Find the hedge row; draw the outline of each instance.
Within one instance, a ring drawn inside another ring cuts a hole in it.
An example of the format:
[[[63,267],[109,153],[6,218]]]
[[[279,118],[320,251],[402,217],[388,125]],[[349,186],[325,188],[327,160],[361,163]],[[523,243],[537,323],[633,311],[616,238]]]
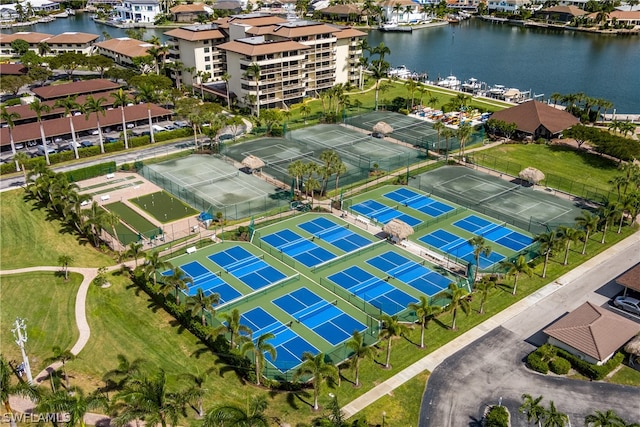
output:
[[[67,178],[69,182],[79,181],[92,178],[114,172],[116,169],[116,164],[114,160],[109,162],[89,166],[82,168],[69,171],[63,173]]]
[[[543,352],[537,349],[528,355],[526,361],[529,368],[540,373],[547,374],[550,370],[555,373],[561,375],[566,375],[571,367],[584,376],[594,380],[601,380],[621,364],[624,358],[624,354],[618,352],[603,365],[591,364],[564,350],[553,346],[553,354],[551,360],[548,362],[544,359]]]

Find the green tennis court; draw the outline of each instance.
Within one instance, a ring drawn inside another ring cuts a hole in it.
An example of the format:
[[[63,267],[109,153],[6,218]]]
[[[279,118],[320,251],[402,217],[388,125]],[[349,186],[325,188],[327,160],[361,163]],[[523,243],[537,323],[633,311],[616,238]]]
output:
[[[199,212],[186,204],[176,197],[164,191],[154,193],[128,199],[129,201],[137,206],[162,223],[166,223],[187,217],[197,215]]]

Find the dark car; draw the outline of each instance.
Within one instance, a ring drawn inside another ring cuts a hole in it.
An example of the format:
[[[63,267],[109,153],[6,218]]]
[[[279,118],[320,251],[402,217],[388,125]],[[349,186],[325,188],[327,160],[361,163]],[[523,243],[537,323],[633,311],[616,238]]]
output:
[[[94,144],[90,141],[83,141],[80,143],[81,147],[92,147],[93,145]]]

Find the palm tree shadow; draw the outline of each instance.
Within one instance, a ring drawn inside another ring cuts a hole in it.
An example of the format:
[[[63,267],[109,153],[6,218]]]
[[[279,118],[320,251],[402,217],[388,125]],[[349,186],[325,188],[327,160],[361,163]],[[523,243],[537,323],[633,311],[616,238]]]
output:
[[[470,420],[471,420],[468,425],[470,427],[483,427],[484,424],[483,423],[482,419],[478,420],[477,418],[470,416]]]

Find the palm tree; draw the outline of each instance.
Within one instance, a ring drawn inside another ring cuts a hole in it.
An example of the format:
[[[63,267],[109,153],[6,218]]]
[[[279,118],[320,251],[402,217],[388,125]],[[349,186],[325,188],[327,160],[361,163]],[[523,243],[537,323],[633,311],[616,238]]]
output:
[[[442,131],[446,129],[446,127],[443,122],[437,121],[432,125],[433,130],[437,132],[437,138],[438,150],[440,150],[440,138]],[[447,152],[448,154],[448,150],[447,148]]]
[[[398,23],[400,22],[400,18],[399,16],[400,12],[402,9],[402,5],[399,3],[395,3],[394,7],[393,5],[393,10],[396,14],[396,23]]]
[[[236,405],[227,404],[218,406],[213,408],[207,412],[203,420],[203,427],[269,427],[269,420],[264,412],[268,404],[263,396],[253,398],[249,401],[246,409]]]
[[[138,258],[145,255],[142,244],[138,242],[130,242],[126,251],[125,254],[126,257],[131,257],[134,259],[135,265],[135,269],[137,269],[138,265]]]
[[[125,149],[128,149],[128,138],[124,107],[128,105],[130,102],[129,94],[121,88],[116,92],[111,93],[111,97],[114,97],[113,107],[120,107],[121,113],[122,125]]]
[[[455,135],[458,139],[460,145],[460,149],[459,153],[462,158],[465,154],[465,146],[467,139],[469,139],[473,132],[473,128],[471,126],[468,122],[465,122],[460,125],[455,133]]]
[[[8,130],[12,154],[14,156],[14,160],[16,168],[16,172],[21,170],[20,165],[16,157],[16,150],[14,141],[13,136],[13,130],[15,126],[15,121],[21,117],[17,112],[10,111],[12,112],[7,111],[6,107],[2,105],[0,112],[0,120],[4,121]]]
[[[582,251],[582,255],[586,254],[586,249],[589,238],[591,233],[596,229],[600,219],[598,215],[593,215],[590,211],[583,210],[582,214],[575,218],[576,225],[583,229],[585,233],[584,243]]]
[[[46,162],[47,165],[51,165],[50,164],[47,145],[42,118],[43,113],[49,113],[52,108],[48,105],[43,103],[38,99],[36,99],[29,104],[29,108],[36,114],[37,121],[40,129],[41,139],[43,146]]]
[[[248,66],[245,72],[245,78],[253,78],[254,82],[256,86],[256,115],[259,119],[260,115],[260,85],[261,69],[260,65],[254,62]]]
[[[66,425],[71,427],[80,424],[81,427],[85,427],[84,416],[89,409],[101,407],[106,409],[107,403],[107,398],[99,393],[95,393],[88,396],[84,394],[83,390],[77,387],[67,390],[59,390],[43,395],[36,408],[39,413],[47,413],[51,414],[58,413],[65,413],[69,417]]]
[[[204,416],[203,403],[203,398],[208,390],[204,388],[204,386],[210,374],[216,371],[216,367],[210,367],[210,368],[202,372],[197,368],[195,369],[195,373],[186,373],[181,375],[181,377],[191,382],[191,387],[184,392],[187,397],[187,400],[191,401],[196,400],[198,417],[201,418]]]
[[[31,385],[19,378],[16,384],[10,379],[15,372],[5,358],[0,353],[0,398],[5,408],[5,412],[10,418],[10,427],[16,427],[16,423],[14,417],[12,416],[13,412],[10,403],[9,397],[15,395],[29,398],[35,401],[40,395],[39,390],[35,385]]]
[[[544,256],[544,262],[543,267],[542,278],[545,278],[547,269],[548,263],[549,258],[553,252],[556,248],[558,241],[555,232],[549,232],[545,233],[542,233],[534,237],[534,241],[540,243],[540,254]]]
[[[581,230],[566,226],[559,226],[556,231],[556,235],[560,243],[564,243],[565,249],[565,254],[564,258],[563,265],[567,265],[570,248],[571,243],[575,243],[579,240],[584,237],[584,232]]]
[[[308,105],[304,103],[302,103],[300,107],[300,113],[303,117],[304,123],[306,126],[308,116],[311,112],[311,107]]]
[[[354,359],[355,379],[355,387],[360,387],[359,376],[359,371],[360,361],[365,358],[371,359],[374,357],[375,351],[373,347],[367,345],[364,340],[364,334],[358,331],[354,331],[351,338],[345,343],[345,347],[353,352],[350,357]]]
[[[105,373],[102,378],[107,384],[112,384],[113,388],[121,390],[123,387],[133,376],[141,374],[143,368],[146,363],[145,359],[139,358],[132,360],[134,361],[129,361],[127,357],[121,353],[116,356],[118,363],[116,368]]]
[[[445,158],[445,162],[448,163],[449,153],[450,149],[449,140],[455,136],[455,132],[451,129],[445,126],[445,128],[441,131],[442,135],[445,139],[445,145],[446,143],[445,151],[446,149]]]
[[[65,281],[68,281],[68,275],[69,269],[68,271],[69,264],[73,262],[74,260],[72,256],[65,254],[63,254],[58,257],[58,263],[61,264],[65,278]]]
[[[272,360],[275,360],[277,355],[275,347],[267,341],[276,337],[273,333],[267,333],[259,336],[255,341],[251,340],[244,343],[241,347],[240,352],[244,355],[253,355],[256,379],[256,385],[260,386],[261,382],[262,371],[265,363],[265,352],[269,354]]]
[[[226,72],[221,76],[221,80],[225,81],[225,86],[227,98],[227,106],[230,111],[231,109],[231,104],[229,86],[229,82],[231,78],[231,75]]]
[[[85,119],[88,120],[91,113],[95,113],[96,117],[97,127],[99,137],[99,141],[101,153],[105,153],[103,139],[102,129],[100,123],[100,114],[106,117],[106,111],[103,105],[107,100],[103,97],[96,99],[93,96],[89,95],[85,100],[83,107],[86,113]]]
[[[170,275],[165,277],[166,284],[169,288],[173,288],[175,292],[175,299],[178,306],[180,305],[180,299],[179,295],[180,291],[185,291],[189,289],[189,284],[193,284],[193,280],[190,276],[186,275],[184,271],[179,267],[173,267]]]
[[[145,102],[147,107],[149,128],[150,136],[150,142],[151,144],[155,143],[154,133],[151,114],[151,104],[157,101],[158,96],[155,89],[152,85],[148,84],[141,84],[137,89],[136,100],[139,102]]]
[[[303,176],[305,172],[305,164],[300,160],[296,160],[292,162],[287,166],[287,171],[290,177],[295,178],[296,184],[296,190],[300,192],[300,181]]]
[[[220,327],[222,328],[230,333],[230,345],[233,350],[236,347],[235,338],[237,336],[242,332],[246,334],[251,334],[252,332],[250,328],[240,323],[241,319],[241,316],[238,309],[234,309],[229,313],[221,313],[220,316],[223,322],[227,324]]]
[[[206,326],[206,318],[205,314],[208,310],[213,318],[215,315],[215,310],[212,306],[219,304],[220,300],[220,295],[217,293],[213,293],[207,296],[202,289],[198,288],[196,294],[188,299],[187,306],[193,314],[200,313],[202,326]]]
[[[66,362],[75,359],[75,355],[68,350],[64,350],[59,346],[55,345],[52,349],[53,355],[45,360],[48,362],[62,362],[61,370],[65,379],[66,389],[69,390],[70,386],[69,378],[66,372]]]
[[[622,215],[620,204],[613,202],[608,201],[602,206],[597,210],[601,219],[602,235],[601,244],[605,244],[606,233],[610,223],[615,220],[616,220],[619,215]]]
[[[157,288],[157,270],[164,269],[171,269],[172,267],[171,262],[161,260],[158,250],[153,252],[145,254],[145,271],[147,279],[153,278],[154,288]]]
[[[481,236],[476,236],[472,238],[467,242],[473,247],[473,251],[474,257],[476,264],[476,268],[474,274],[474,284],[477,280],[477,277],[480,266],[480,257],[483,256],[487,257],[491,254],[492,250],[491,246],[487,244],[486,240]]]
[[[112,235],[115,239],[113,243],[113,250],[119,252],[116,248],[116,244],[115,240],[119,242],[117,231],[117,227],[120,223],[120,216],[114,212],[108,210],[102,217],[105,226],[107,226],[111,229]]]
[[[541,422],[544,418],[546,411],[544,407],[540,403],[544,397],[542,396],[535,398],[528,394],[522,394],[523,404],[519,407],[519,411],[523,412],[526,416],[529,423],[534,422],[538,423],[538,426],[540,427]]]
[[[568,416],[565,414],[558,411],[557,410],[553,401],[550,401],[549,405],[549,409],[545,411],[542,427],[563,427],[567,425],[568,421]]]
[[[387,339],[387,345],[385,365],[384,365],[387,369],[391,368],[390,362],[391,352],[391,344],[392,340],[408,332],[408,327],[404,324],[400,322],[397,315],[391,316],[385,314],[381,316],[382,327],[380,333],[380,339]]]
[[[77,138],[73,121],[73,112],[75,111],[82,110],[80,104],[76,102],[76,96],[66,96],[68,97],[57,100],[54,105],[55,108],[63,108],[65,111],[65,116],[69,118],[69,122],[73,144],[73,147],[75,158],[79,159]]]
[[[491,290],[496,287],[496,283],[488,276],[483,276],[479,282],[473,287],[473,292],[480,294],[480,306],[479,313],[484,315],[484,306]]]
[[[595,410],[594,414],[590,414],[585,417],[585,426],[592,427],[623,427],[626,425],[623,419],[617,415],[615,411],[610,409],[605,412]]]
[[[425,330],[427,327],[429,322],[435,318],[443,309],[439,306],[429,304],[429,299],[425,296],[421,295],[418,302],[408,304],[408,309],[416,311],[417,320],[421,327],[420,348],[425,348],[424,340]]]
[[[467,315],[470,310],[470,304],[467,298],[468,292],[464,287],[458,287],[456,283],[452,282],[449,285],[447,290],[443,291],[443,295],[451,301],[445,309],[452,314],[452,324],[451,329],[456,331],[456,323],[457,313],[460,308]]]
[[[17,172],[18,171],[22,170],[24,178],[24,182],[26,186],[27,180],[27,173],[26,168],[27,162],[30,158],[28,154],[22,151],[19,151],[14,157],[15,162],[21,166],[17,168]]]
[[[325,363],[325,353],[318,353],[315,357],[312,353],[304,352],[302,356],[303,363],[299,366],[294,375],[294,381],[298,379],[300,376],[310,375],[314,391],[314,399],[313,410],[316,411],[319,409],[318,403],[318,399],[321,383],[328,379],[337,380],[338,372],[337,368],[333,365]]]

